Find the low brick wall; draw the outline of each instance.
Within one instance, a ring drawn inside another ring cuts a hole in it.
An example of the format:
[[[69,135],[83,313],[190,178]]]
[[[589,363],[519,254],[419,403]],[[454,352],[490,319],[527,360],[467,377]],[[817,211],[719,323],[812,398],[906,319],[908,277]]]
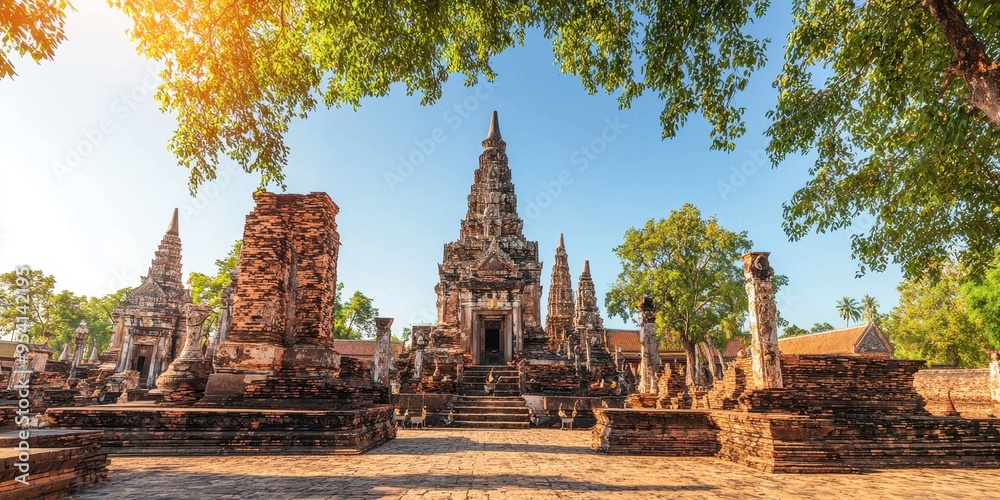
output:
[[[606,408],[593,409],[597,422],[592,431],[591,449],[604,453],[620,455],[706,456],[714,456],[720,451],[719,429],[709,412],[697,410],[604,409]]]
[[[909,467],[1000,467],[1000,419],[977,419],[932,416],[924,407],[924,399],[914,386],[920,362],[845,356],[787,356],[782,356],[785,389],[749,390],[745,386],[749,360],[734,362],[725,378],[708,397],[713,409],[702,411],[634,409],[626,410],[594,409],[598,422],[593,431],[592,448],[606,453],[668,455],[710,454],[768,472],[854,472],[873,469]],[[939,391],[946,385],[969,381],[969,395],[982,391],[982,375],[968,377],[935,375],[939,380],[922,380]]]
[[[109,461],[107,451],[102,450],[99,444],[100,432],[89,432],[46,429],[31,429],[28,440],[30,456],[27,485],[15,480],[22,472],[14,465],[19,461],[17,445],[21,441],[16,431],[0,432],[0,498],[60,498],[79,489],[91,486],[107,478]]]
[[[290,453],[361,453],[396,437],[396,430],[391,421],[393,407],[389,404],[354,410],[316,410],[173,408],[128,405],[103,405],[79,408],[51,408],[45,414],[53,426],[71,429],[99,429],[104,431],[101,440],[102,447],[116,454],[161,455],[173,454],[186,455]]]
[[[949,411],[948,400],[950,400],[958,414],[967,418],[994,418],[1000,415],[1000,407],[990,396],[988,369],[926,369],[918,372],[914,377],[914,387],[924,400],[926,410],[934,415],[947,415]]]

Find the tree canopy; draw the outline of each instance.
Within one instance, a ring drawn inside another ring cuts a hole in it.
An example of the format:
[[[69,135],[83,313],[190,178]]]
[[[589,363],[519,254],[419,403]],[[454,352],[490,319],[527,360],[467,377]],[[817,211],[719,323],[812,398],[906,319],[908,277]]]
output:
[[[926,278],[906,280],[899,285],[900,299],[899,305],[890,312],[884,323],[884,329],[894,345],[896,357],[906,359],[923,359],[936,364],[951,364],[961,367],[982,367],[989,361],[984,350],[989,345],[982,326],[970,316],[966,299],[960,291],[961,271],[955,264],[948,264],[943,269],[939,280],[935,281]]]
[[[168,146],[188,172],[191,192],[215,177],[218,164],[227,156],[260,179],[261,185],[282,184],[289,150],[283,138],[293,119],[306,117],[322,99],[324,105],[360,107],[365,98],[385,96],[396,83],[428,105],[440,99],[443,83],[456,73],[469,85],[496,77],[491,58],[538,33],[552,41],[554,58],[561,71],[578,77],[587,93],[613,93],[624,108],[640,95],[651,94],[662,100],[662,138],[673,137],[693,114],[708,121],[713,149],[730,150],[745,131],[744,110],[736,99],[755,71],[764,65],[767,40],[751,34],[750,26],[767,12],[769,0],[618,1],[518,2],[507,0],[479,3],[447,1],[347,2],[296,0],[289,2],[219,2],[207,0],[109,0],[135,22],[131,34],[141,54],[162,64],[158,102],[179,121]],[[783,68],[775,83],[779,99],[769,114],[769,154],[776,166],[791,155],[815,154],[810,180],[784,206],[784,229],[793,241],[812,233],[849,229],[861,273],[899,263],[907,277],[931,276],[954,255],[974,274],[984,271],[1000,241],[1000,61],[1000,12],[991,0],[921,0],[903,5],[896,1],[794,0]],[[14,74],[8,54],[29,54],[37,60],[48,58],[63,37],[62,22],[68,3],[27,0],[0,7],[0,78]]]
[[[871,296],[866,294],[861,301],[861,319],[867,322],[874,322],[878,320],[880,315],[878,310],[879,306],[878,300]]]
[[[65,39],[64,26],[66,11],[72,8],[67,0],[21,0],[0,3],[0,80],[17,75],[12,57],[31,57],[36,63],[53,58],[56,47]]]
[[[794,337],[804,335],[810,333],[810,332],[796,325],[792,324],[783,329],[782,337]]]
[[[343,282],[337,284],[334,306],[334,337],[340,339],[352,339],[373,338],[376,333],[375,319],[379,314],[378,308],[374,306],[373,300],[360,291],[356,291],[345,303],[342,299]]]
[[[986,54],[1000,47],[1000,12],[990,0],[962,1],[959,9],[953,0],[925,0],[907,4],[886,0],[851,2],[836,0],[796,0],[793,5],[794,28],[789,37],[784,67],[775,84],[779,92],[777,106],[768,114],[771,119],[769,152],[776,165],[792,154],[813,153],[818,157],[810,172],[813,178],[785,205],[785,231],[795,241],[814,231],[821,232],[849,228],[860,215],[873,222],[870,227],[858,227],[852,237],[852,249],[861,262],[860,271],[884,269],[889,262],[900,263],[907,278],[933,274],[956,253],[970,269],[983,269],[1000,241],[1000,170],[998,166],[1000,87],[998,64]]]
[[[217,326],[219,316],[223,307],[222,294],[224,290],[232,281],[232,273],[238,266],[240,253],[242,246],[242,240],[237,240],[224,258],[215,261],[216,270],[213,276],[195,272],[190,273],[190,287],[192,303],[206,303],[212,308],[203,326],[203,331],[207,333]]]
[[[849,326],[852,319],[856,321],[860,320],[862,316],[862,306],[854,299],[846,296],[836,302],[836,307],[840,318],[846,320],[846,326]]]
[[[675,336],[687,354],[689,368],[696,365],[695,345],[704,342],[719,348],[741,333],[748,308],[740,258],[752,245],[745,232],[736,233],[722,228],[713,217],[703,219],[699,210],[691,204],[685,204],[681,209],[672,211],[667,219],[650,220],[641,228],[627,230],[623,244],[613,250],[621,261],[623,269],[607,294],[605,303],[610,315],[627,320],[635,320],[638,305],[644,296],[652,296],[656,305],[656,322],[659,335]],[[688,384],[694,384],[694,370],[687,370]]]
[[[961,292],[966,298],[966,304],[971,318],[983,327],[986,339],[989,343],[985,346],[994,349],[1000,349],[1000,249],[997,254],[992,266],[982,277],[974,276],[968,278],[961,288]]]
[[[823,322],[821,323],[815,323],[810,329],[810,333],[815,333],[833,330],[836,328],[833,325],[827,322]]]
[[[745,88],[750,74],[764,64],[765,42],[743,32],[745,27],[764,14],[769,0],[654,2],[636,0],[569,2],[495,0],[482,3],[454,1],[334,2],[307,0],[284,2],[221,2],[206,0],[110,0],[135,21],[131,34],[141,53],[164,64],[157,98],[164,111],[175,114],[179,123],[168,146],[189,171],[191,190],[213,178],[221,158],[228,156],[249,172],[261,174],[261,184],[282,183],[289,150],[283,139],[292,119],[305,117],[321,100],[327,106],[359,108],[365,98],[386,96],[394,83],[402,83],[407,94],[419,93],[423,104],[432,104],[441,96],[443,84],[453,74],[461,75],[468,86],[496,76],[491,58],[522,43],[530,30],[551,40],[556,63],[562,72],[579,77],[585,91],[615,93],[622,107],[628,107],[636,97],[648,92],[662,99],[663,137],[672,137],[692,113],[701,114],[711,126],[712,148],[732,151],[734,139],[744,133],[743,109],[731,103],[735,94]]]
[[[89,332],[86,355],[95,347],[101,352],[109,345],[113,328],[112,312],[124,299],[130,288],[126,288],[98,297],[78,295],[68,290],[55,291],[56,281],[54,276],[45,274],[42,270],[34,269],[24,273],[22,282],[18,283],[16,271],[0,274],[0,330],[5,337],[16,330],[18,318],[26,313],[32,326],[28,329],[29,342],[48,343],[57,356],[65,344],[72,344],[75,330],[82,319],[87,322]],[[24,287],[29,300],[26,309],[20,309],[21,304],[17,299],[17,289]]]

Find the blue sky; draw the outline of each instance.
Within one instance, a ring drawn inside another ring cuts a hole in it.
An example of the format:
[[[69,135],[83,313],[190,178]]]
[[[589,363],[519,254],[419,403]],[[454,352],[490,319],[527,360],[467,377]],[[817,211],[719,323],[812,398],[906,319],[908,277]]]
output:
[[[342,245],[338,272],[349,293],[359,289],[373,297],[383,316],[396,317],[395,328],[435,319],[433,290],[444,243],[456,239],[491,110],[498,110],[527,239],[539,241],[546,289],[558,235],[564,233],[574,276],[589,258],[599,297],[605,294],[621,268],[612,251],[628,229],[691,202],[730,230],[747,230],[756,250],[772,252],[772,266],[791,280],[778,302],[781,313],[803,328],[824,321],[841,326],[833,303],[842,296],[874,295],[886,311],[897,304],[898,268],[856,279],[848,233],[813,235],[791,244],[781,229],[781,206],[807,179],[811,158],[791,158],[773,170],[764,155],[767,110],[776,99],[771,84],[780,67],[784,39],[791,26],[788,7],[778,2],[753,31],[771,37],[770,64],[758,74],[737,103],[746,107],[747,132],[732,153],[710,152],[708,130],[702,118],[693,116],[675,139],[661,140],[660,101],[647,95],[621,111],[611,95],[588,96],[576,78],[561,74],[553,62],[550,43],[534,33],[523,46],[495,58],[496,82],[468,89],[457,76],[447,84],[441,101],[427,107],[398,87],[386,98],[366,101],[361,109],[320,110],[293,124],[286,141],[292,150],[286,172],[288,192],[326,191],[341,208],[338,222]],[[194,200],[186,192],[187,175],[165,148],[175,123],[154,101],[155,65],[139,56],[124,32],[129,22],[102,0],[79,0],[67,21],[67,39],[53,60],[37,66],[22,60],[17,78],[0,82],[0,166],[4,189],[0,202],[0,270],[26,263],[56,276],[59,287],[95,295],[137,284],[146,271],[173,207],[180,207],[185,272],[208,272],[241,234],[257,178],[227,169]],[[626,326],[621,320],[604,318],[608,327]]]

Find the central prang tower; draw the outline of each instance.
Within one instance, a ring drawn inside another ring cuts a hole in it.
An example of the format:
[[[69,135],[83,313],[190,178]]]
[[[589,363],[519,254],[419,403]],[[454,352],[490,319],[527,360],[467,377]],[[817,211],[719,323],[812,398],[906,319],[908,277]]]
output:
[[[458,355],[471,364],[505,364],[524,348],[525,333],[540,332],[541,263],[538,259],[538,243],[525,240],[523,233],[523,220],[517,216],[516,197],[496,111],[494,110],[468,200],[468,212],[461,224],[459,239],[444,246],[443,262],[439,266],[440,281],[436,286],[438,313],[437,323],[428,346],[431,352]]]

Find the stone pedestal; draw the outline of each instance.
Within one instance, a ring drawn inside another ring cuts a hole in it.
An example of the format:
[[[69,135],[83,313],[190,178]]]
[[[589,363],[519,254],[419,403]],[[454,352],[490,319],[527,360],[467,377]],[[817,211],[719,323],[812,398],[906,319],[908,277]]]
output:
[[[770,389],[783,387],[777,335],[777,312],[771,279],[773,272],[768,260],[769,252],[751,252],[743,255],[745,286],[748,296],[750,325],[752,372],[752,389]]]

